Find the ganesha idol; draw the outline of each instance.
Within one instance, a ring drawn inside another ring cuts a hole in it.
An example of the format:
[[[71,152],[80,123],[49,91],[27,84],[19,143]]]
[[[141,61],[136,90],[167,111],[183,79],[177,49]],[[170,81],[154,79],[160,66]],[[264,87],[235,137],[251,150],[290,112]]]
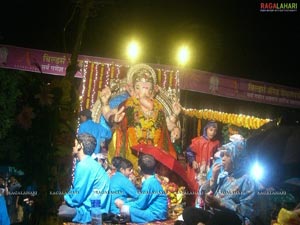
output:
[[[128,70],[126,83],[120,81],[104,88],[101,92],[99,98],[95,103],[92,110],[94,118],[97,122],[101,114],[105,117],[107,121],[113,122],[113,127],[114,133],[108,148],[108,160],[111,161],[112,157],[117,156],[125,157],[133,163],[135,169],[137,169],[138,157],[139,152],[136,146],[146,145],[148,149],[158,161],[172,170],[170,164],[177,162],[177,154],[174,147],[173,142],[180,138],[180,124],[178,120],[178,116],[181,111],[181,106],[176,98],[168,95],[168,93],[157,85],[157,80],[155,72],[151,67],[145,64],[138,64],[133,66]],[[185,175],[185,170],[176,164],[176,169],[181,171],[176,173],[181,177]],[[117,90],[119,94],[113,94]],[[158,151],[163,152],[161,156]]]

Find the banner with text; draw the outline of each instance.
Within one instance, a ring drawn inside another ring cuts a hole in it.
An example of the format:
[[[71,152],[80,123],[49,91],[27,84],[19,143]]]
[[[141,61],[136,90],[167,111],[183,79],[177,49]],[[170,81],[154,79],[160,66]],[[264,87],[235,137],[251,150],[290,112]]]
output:
[[[282,106],[296,108],[300,108],[300,89],[274,84],[252,80],[233,77],[216,74],[202,71],[194,70],[182,70],[180,73],[180,89],[188,90],[198,92],[236,99]]]
[[[215,95],[225,97],[249,101],[253,101],[263,103],[288,107],[300,108],[300,89],[263,82],[221,75],[198,70],[179,69],[175,67],[155,64],[151,66],[158,70],[166,70],[164,69],[173,70],[175,74],[179,70],[179,85],[180,89]],[[4,68],[21,70],[33,72],[64,76],[66,73],[67,66],[69,65],[71,54],[67,54],[55,52],[31,49],[5,45],[0,45],[0,68]],[[95,63],[99,63],[110,66],[113,65],[117,65],[116,70],[110,70],[109,73],[120,73],[119,67],[128,67],[129,65],[127,61],[96,57],[80,55],[78,57],[78,63],[80,67],[82,66],[84,61],[89,61]],[[75,76],[82,79],[82,74],[79,70]]]

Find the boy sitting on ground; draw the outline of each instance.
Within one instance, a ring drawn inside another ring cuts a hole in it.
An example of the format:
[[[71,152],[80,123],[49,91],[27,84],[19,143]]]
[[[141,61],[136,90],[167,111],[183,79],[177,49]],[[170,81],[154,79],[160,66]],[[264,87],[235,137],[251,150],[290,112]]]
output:
[[[167,220],[168,210],[167,196],[162,187],[160,183],[155,176],[156,162],[153,156],[149,155],[143,155],[139,158],[138,163],[139,167],[143,176],[142,188],[137,200],[125,203],[120,199],[116,199],[115,203],[122,213],[130,216],[131,222],[136,223],[145,223],[155,221]]]

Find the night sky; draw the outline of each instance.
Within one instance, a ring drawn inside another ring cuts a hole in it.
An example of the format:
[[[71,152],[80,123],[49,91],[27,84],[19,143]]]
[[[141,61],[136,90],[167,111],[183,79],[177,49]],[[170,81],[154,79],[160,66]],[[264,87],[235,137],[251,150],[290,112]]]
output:
[[[271,82],[300,88],[298,64],[299,60],[299,44],[300,37],[299,10],[295,12],[260,12],[260,1],[224,1],[180,0],[109,0],[103,1],[95,0],[95,4],[86,25],[86,29],[83,36],[80,54],[117,59],[126,59],[124,54],[126,44],[133,36],[141,42],[144,54],[141,59],[142,62],[175,65],[175,49],[181,43],[187,43],[192,49],[192,59],[187,67],[226,75]],[[76,35],[79,13],[74,0],[61,0],[29,1],[11,0],[5,2],[0,15],[0,43],[36,49],[71,53]],[[71,16],[74,11],[74,17]]]

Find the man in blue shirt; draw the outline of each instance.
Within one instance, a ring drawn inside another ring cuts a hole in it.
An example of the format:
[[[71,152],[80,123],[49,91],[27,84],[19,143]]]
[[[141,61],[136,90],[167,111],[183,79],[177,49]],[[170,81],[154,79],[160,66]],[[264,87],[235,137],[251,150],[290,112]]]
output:
[[[100,117],[100,121],[101,122],[97,123],[92,120],[92,113],[90,110],[86,109],[80,112],[80,123],[78,131],[78,134],[87,133],[91,134],[92,135],[96,138],[97,144],[94,151],[94,154],[97,154],[101,152],[101,143],[108,139],[110,139],[112,135],[111,130],[103,116]]]
[[[96,139],[92,135],[85,133],[79,134],[77,139],[75,139],[75,144],[73,148],[73,154],[78,156],[79,161],[76,166],[75,173],[74,181],[71,188],[68,193],[64,195],[65,204],[61,205],[59,209],[58,216],[66,218],[72,218],[73,222],[83,223],[87,223],[91,222],[91,218],[90,214],[91,202],[90,200],[94,192],[98,193],[99,197],[101,201],[101,205],[102,213],[108,213],[110,205],[111,197],[109,194],[109,190],[110,180],[108,175],[100,164],[94,160],[91,156],[95,148],[96,144]]]

